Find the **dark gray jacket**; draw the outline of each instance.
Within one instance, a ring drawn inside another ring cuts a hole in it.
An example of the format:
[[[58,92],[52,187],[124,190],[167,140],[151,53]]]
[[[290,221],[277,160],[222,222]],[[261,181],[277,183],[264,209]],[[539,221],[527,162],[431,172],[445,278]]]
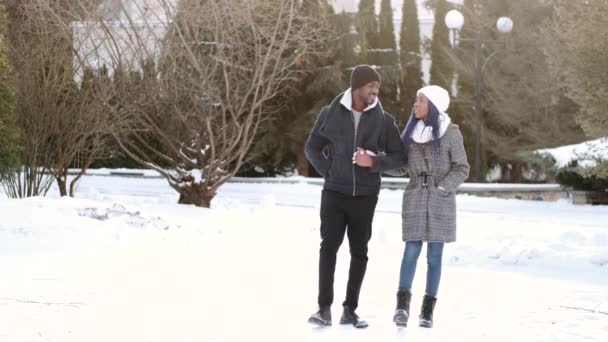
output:
[[[383,111],[380,103],[362,114],[357,131],[357,136],[355,136],[353,113],[340,102],[345,93],[337,96],[330,105],[322,109],[305,145],[305,152],[308,159],[319,173],[324,177],[324,189],[354,196],[363,195],[376,195],[380,192],[381,172],[401,167],[405,163],[404,159],[403,148],[398,129],[393,116]],[[378,154],[372,157],[374,165],[370,168],[361,167],[352,163],[352,157],[358,146]]]

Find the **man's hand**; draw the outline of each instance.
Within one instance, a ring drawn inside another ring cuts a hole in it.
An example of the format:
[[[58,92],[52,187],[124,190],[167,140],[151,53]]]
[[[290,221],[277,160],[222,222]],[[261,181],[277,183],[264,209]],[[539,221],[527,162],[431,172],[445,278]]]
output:
[[[354,153],[353,158],[353,163],[356,164],[361,167],[372,167],[373,163],[373,161],[369,154],[368,155],[367,151],[359,147],[358,147],[356,152]]]

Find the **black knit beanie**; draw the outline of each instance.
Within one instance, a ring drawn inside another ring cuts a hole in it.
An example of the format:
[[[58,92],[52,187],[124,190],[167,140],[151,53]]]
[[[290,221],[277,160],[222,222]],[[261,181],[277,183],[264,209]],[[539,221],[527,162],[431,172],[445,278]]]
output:
[[[368,65],[357,65],[353,70],[351,74],[350,85],[352,90],[358,89],[371,82],[376,81],[380,83],[380,76],[373,68]]]

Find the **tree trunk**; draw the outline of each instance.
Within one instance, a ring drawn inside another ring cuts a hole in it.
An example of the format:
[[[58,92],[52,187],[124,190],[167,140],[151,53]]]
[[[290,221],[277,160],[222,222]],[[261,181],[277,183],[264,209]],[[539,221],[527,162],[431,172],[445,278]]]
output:
[[[61,197],[68,196],[67,188],[68,168],[64,168],[59,171],[59,177],[56,177],[57,182]]]
[[[70,197],[74,197],[74,193],[76,184],[79,180],[86,172],[86,171],[91,165],[95,158],[94,157],[98,154],[94,153],[91,153],[88,157],[87,159],[81,167],[81,168],[78,174],[74,177],[70,183],[70,187],[69,194]],[[66,171],[66,176],[67,174],[67,169]]]
[[[60,194],[61,197],[63,197],[68,195],[67,190],[67,183],[64,178],[63,180],[60,176],[56,178]]]
[[[309,163],[305,155],[303,147],[300,152],[297,155],[297,165],[298,175],[306,177],[310,176],[309,167]]]
[[[523,177],[523,163],[520,161],[514,161],[512,162],[511,181],[513,183],[522,183]]]
[[[198,189],[191,187],[187,188],[184,188],[180,195],[178,202],[179,204],[194,205],[198,207],[210,208],[211,200],[215,197],[215,193],[212,193],[200,188]]]
[[[500,163],[501,173],[500,178],[500,182],[506,183],[509,182],[511,172],[509,163],[507,162],[502,162]]]
[[[501,182],[508,183],[521,183],[523,179],[523,169],[521,161],[512,161],[508,162],[500,163],[501,167]]]

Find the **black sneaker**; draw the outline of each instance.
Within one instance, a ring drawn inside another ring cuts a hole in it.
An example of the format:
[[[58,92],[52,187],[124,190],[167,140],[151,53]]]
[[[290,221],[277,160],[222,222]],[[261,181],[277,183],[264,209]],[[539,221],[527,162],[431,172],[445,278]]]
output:
[[[325,307],[320,307],[317,312],[310,316],[308,320],[309,323],[314,325],[321,326],[331,326],[332,324],[331,311],[329,306]]]
[[[368,323],[364,320],[360,319],[358,315],[352,310],[348,306],[344,306],[343,314],[342,314],[340,322],[341,325],[352,325],[356,328],[366,328],[368,327]]]

